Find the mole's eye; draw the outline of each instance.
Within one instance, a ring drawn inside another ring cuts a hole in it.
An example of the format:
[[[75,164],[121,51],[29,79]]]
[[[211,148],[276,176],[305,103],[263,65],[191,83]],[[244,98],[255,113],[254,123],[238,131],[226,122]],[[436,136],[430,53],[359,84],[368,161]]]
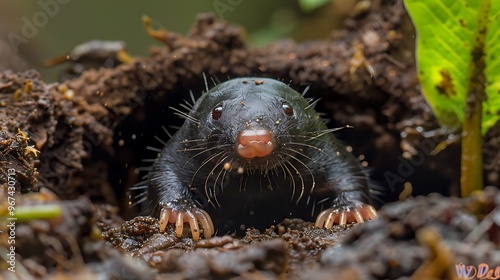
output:
[[[293,116],[293,110],[292,106],[288,103],[287,102],[283,102],[282,104],[282,108],[284,112],[287,116]]]
[[[218,120],[222,116],[222,112],[223,108],[222,104],[218,104],[212,111],[212,117],[214,120]]]

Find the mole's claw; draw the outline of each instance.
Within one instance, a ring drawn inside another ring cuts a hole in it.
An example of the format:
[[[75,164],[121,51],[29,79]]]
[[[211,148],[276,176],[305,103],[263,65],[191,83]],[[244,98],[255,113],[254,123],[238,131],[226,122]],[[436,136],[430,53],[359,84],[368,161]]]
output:
[[[160,232],[164,232],[167,225],[168,224],[171,211],[171,209],[165,207],[161,209],[160,213],[159,222],[160,220],[159,227]]]
[[[363,223],[364,221],[364,220],[358,208],[354,208],[354,214],[353,212],[354,218],[355,218],[357,223]]]
[[[356,222],[357,223],[363,223],[368,220],[373,220],[378,218],[377,212],[373,206],[366,204],[357,205],[345,206],[338,208],[330,208],[323,211],[319,214],[316,220],[315,226],[319,228],[325,228],[329,229],[337,222],[338,225],[345,225],[348,223]]]
[[[365,210],[368,216],[371,220],[374,220],[378,218],[378,213],[374,207],[370,205],[365,205],[364,211]]]
[[[178,237],[182,237],[183,230],[184,218],[184,211],[177,211],[176,223],[175,224],[176,232],[176,236]],[[176,211],[172,212],[175,213],[175,212]]]
[[[198,222],[195,215],[194,214],[191,210],[187,210],[186,213],[190,227],[193,239],[195,240],[199,240],[199,229]]]
[[[193,239],[197,241],[200,237],[200,229],[199,225],[200,223],[203,230],[203,234],[205,238],[211,237],[215,231],[214,228],[213,223],[208,213],[205,211],[195,207],[185,209],[175,210],[167,206],[163,206],[160,212],[159,220],[159,226],[160,232],[164,232],[167,225],[170,224],[175,224],[175,231],[177,237],[182,237],[183,232],[184,228],[184,223],[189,223]]]
[[[204,232],[204,236],[205,238],[209,238],[213,235],[215,231],[212,220],[208,213],[200,209],[196,208],[196,210],[194,214],[197,219],[201,224],[203,228]]]

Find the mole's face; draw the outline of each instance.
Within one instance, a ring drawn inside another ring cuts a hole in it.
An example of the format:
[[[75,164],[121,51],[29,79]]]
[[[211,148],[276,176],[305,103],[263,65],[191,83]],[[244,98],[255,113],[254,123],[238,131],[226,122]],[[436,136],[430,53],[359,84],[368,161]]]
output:
[[[283,83],[272,79],[254,78],[242,78],[228,81],[217,86],[208,92],[201,103],[207,104],[210,108],[203,108],[203,114],[200,118],[202,124],[200,131],[205,135],[210,135],[209,140],[213,139],[219,147],[224,146],[227,153],[227,161],[236,166],[247,165],[258,167],[280,161],[281,156],[279,152],[283,144],[289,141],[291,135],[297,135],[303,127],[299,124],[307,123],[309,116],[303,108],[307,107],[308,103],[301,95]]]

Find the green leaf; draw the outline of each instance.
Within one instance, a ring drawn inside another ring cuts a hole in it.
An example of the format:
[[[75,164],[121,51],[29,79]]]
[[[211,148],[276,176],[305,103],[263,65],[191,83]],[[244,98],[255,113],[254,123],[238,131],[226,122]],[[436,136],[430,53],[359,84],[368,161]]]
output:
[[[304,12],[310,12],[326,4],[332,0],[298,0],[299,5]]]
[[[500,98],[500,87],[499,82],[500,74],[497,42],[499,38],[500,0],[446,0],[436,1],[414,0],[405,0],[405,4],[416,28],[418,37],[417,44],[417,58],[418,72],[422,90],[442,125],[457,130],[461,127],[462,133],[461,174],[461,196],[467,196],[483,187],[482,176],[482,136],[499,120]]]
[[[483,134],[500,119],[499,115],[500,109],[500,1],[496,0],[491,0],[491,9],[488,16],[488,31],[486,37],[485,47],[486,61],[485,71],[486,83],[486,91],[487,101],[483,103],[485,114],[483,114]]]
[[[466,119],[466,101],[470,93],[475,90],[473,78],[484,85],[484,93],[477,93],[484,101],[482,105],[482,134],[486,133],[500,118],[498,113],[500,109],[500,43],[500,1],[496,0],[404,0],[417,31],[417,61],[419,78],[423,92],[438,119],[443,126],[458,130]],[[473,59],[480,55],[484,53],[484,67],[480,69],[475,69],[477,61]]]

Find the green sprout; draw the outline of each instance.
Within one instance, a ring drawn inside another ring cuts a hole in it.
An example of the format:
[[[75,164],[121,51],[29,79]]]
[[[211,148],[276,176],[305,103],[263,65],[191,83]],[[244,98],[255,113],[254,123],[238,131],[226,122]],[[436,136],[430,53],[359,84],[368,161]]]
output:
[[[13,216],[9,215],[7,213],[0,213],[0,218],[6,218],[11,217],[16,218],[16,221],[21,222],[35,220],[39,220],[43,219],[44,220],[49,219],[58,218],[62,216],[62,207],[58,204],[43,204],[39,205],[30,205],[16,206]]]
[[[500,108],[500,48],[500,36],[500,1],[494,0],[403,0],[417,31],[417,49],[416,53],[418,73],[422,91],[441,125],[453,131],[461,128],[462,134],[461,176],[461,196],[468,196],[474,191],[482,189],[482,137],[500,118],[499,112]]]

